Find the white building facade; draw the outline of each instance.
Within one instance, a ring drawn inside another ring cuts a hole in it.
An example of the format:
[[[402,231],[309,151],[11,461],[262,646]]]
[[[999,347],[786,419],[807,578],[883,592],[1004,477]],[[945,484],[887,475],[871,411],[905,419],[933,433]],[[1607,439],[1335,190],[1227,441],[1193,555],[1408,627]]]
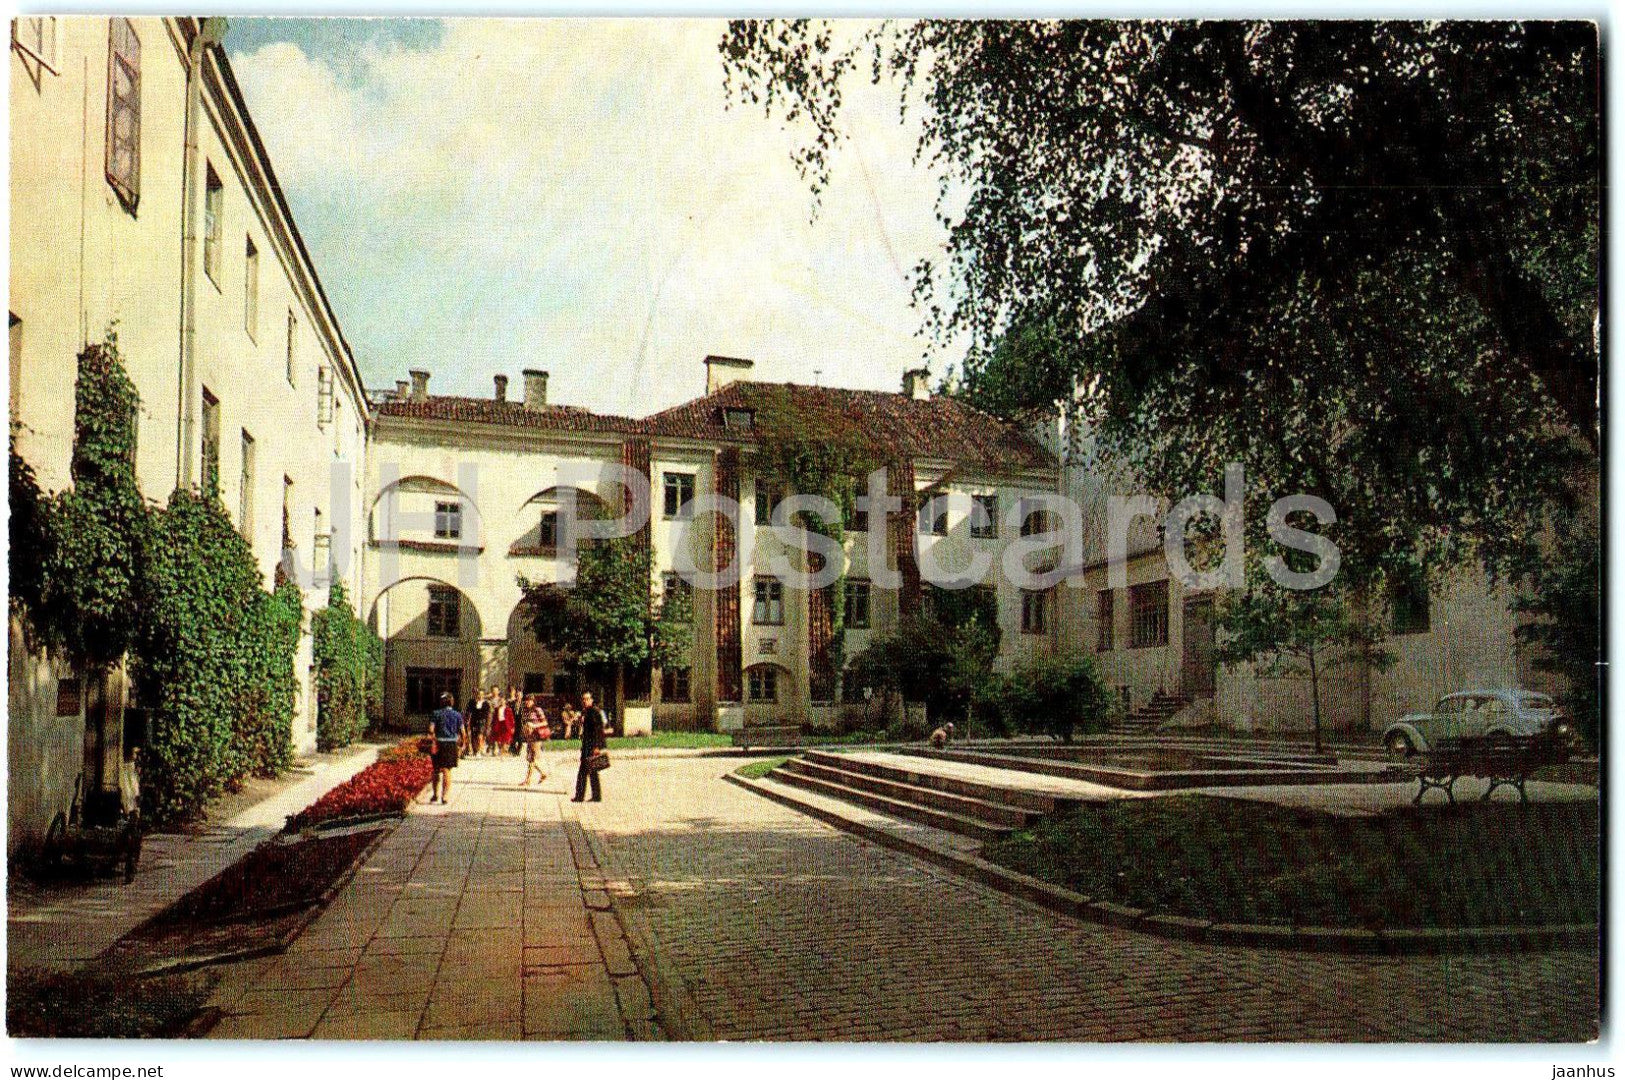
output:
[[[307,570],[327,551],[354,596],[359,588],[368,409],[359,374],[218,41],[218,20],[28,16],[15,20],[11,53],[11,152],[10,405],[15,445],[48,492],[67,487],[73,446],[76,358],[85,348],[116,335],[120,357],[141,399],[135,472],[142,495],[160,505],[175,488],[211,484],[256,554],[269,587],[287,539]],[[36,840],[71,799],[77,777],[91,786],[112,784],[121,753],[123,685],[78,688],[76,673],[24,649],[14,625],[10,653],[11,848]],[[314,748],[316,717],[308,629],[299,648],[300,713],[291,722],[296,748]],[[325,572],[305,593],[308,611],[326,604]]]

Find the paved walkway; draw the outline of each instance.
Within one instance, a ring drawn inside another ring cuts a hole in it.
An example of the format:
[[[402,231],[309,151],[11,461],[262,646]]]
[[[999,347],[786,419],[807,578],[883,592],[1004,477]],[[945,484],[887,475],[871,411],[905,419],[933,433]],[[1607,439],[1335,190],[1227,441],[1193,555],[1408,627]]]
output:
[[[459,769],[450,807],[417,806],[286,955],[231,968],[215,999],[227,1012],[214,1037],[497,1039],[712,1038],[739,1040],[1583,1040],[1597,1035],[1598,959],[1594,949],[1457,957],[1357,958],[1194,945],[1073,921],[850,836],[721,779],[739,760],[687,757],[624,760],[605,777],[606,803],[568,803],[569,761],[551,755],[552,778],[537,792],[514,786],[523,766],[512,758],[469,762]]]
[[[287,816],[307,806],[375,760],[378,747],[370,744],[297,770],[305,774],[276,793],[194,834],[151,834],[145,839],[136,878],[126,886],[121,875],[75,885],[32,886],[22,881],[8,882],[8,966],[29,965],[64,970],[79,968],[101,954],[123,935],[236,861],[282,828]]]
[[[450,806],[418,805],[372,853],[337,899],[281,957],[228,969],[214,1000],[227,1014],[211,1033],[213,1038],[426,1039],[661,1039],[652,1002],[564,790],[574,771],[555,758],[546,784],[528,790],[516,785],[525,770],[523,760],[504,757],[467,760],[456,770]]]
[[[583,807],[582,822],[624,892],[617,905],[637,945],[651,954],[657,999],[686,1003],[699,1021],[689,1033],[729,1039],[984,1040],[1582,1040],[1597,1035],[1598,957],[1594,949],[1479,956],[1355,958],[1187,944],[1080,922],[1031,906],[848,835],[720,779],[736,762],[692,759],[644,762],[607,774],[605,804]]]

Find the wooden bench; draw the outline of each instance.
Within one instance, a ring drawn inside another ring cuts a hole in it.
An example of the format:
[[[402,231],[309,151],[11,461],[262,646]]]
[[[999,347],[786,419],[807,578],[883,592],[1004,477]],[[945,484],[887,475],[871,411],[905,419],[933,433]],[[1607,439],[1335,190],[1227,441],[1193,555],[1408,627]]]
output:
[[[731,733],[731,739],[734,746],[748,750],[754,747],[797,747],[805,744],[805,738],[798,726],[777,726],[755,725],[744,727]]]
[[[1567,762],[1570,748],[1565,740],[1543,736],[1478,738],[1443,741],[1422,754],[1419,788],[1412,805],[1419,805],[1427,791],[1437,789],[1444,791],[1450,804],[1454,804],[1453,784],[1463,776],[1487,779],[1491,783],[1480,799],[1487,802],[1498,786],[1514,786],[1525,805],[1528,801],[1524,783],[1535,770],[1545,766]]]

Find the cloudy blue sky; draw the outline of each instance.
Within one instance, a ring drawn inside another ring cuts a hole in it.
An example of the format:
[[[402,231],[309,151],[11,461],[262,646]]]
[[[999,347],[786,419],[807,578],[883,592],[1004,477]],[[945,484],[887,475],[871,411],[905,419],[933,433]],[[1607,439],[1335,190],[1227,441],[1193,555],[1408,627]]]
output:
[[[913,161],[913,134],[898,123],[895,91],[855,86],[847,115],[849,136],[818,214],[788,155],[804,132],[787,130],[754,107],[726,108],[717,44],[723,23],[697,20],[234,19],[225,44],[283,185],[369,385],[388,385],[414,367],[429,368],[437,392],[489,394],[492,374],[549,369],[552,400],[641,416],[702,391],[704,354],[752,357],[763,379],[856,386],[892,390],[924,351],[908,268],[940,250],[944,235],[933,214],[937,182]],[[951,350],[932,355],[934,373],[956,358]]]

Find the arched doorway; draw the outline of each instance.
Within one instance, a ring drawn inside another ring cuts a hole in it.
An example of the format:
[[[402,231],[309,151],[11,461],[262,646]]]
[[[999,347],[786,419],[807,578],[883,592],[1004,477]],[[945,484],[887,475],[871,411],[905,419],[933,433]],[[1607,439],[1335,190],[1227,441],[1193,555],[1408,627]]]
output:
[[[372,606],[369,622],[385,643],[385,659],[383,712],[385,725],[398,730],[411,730],[425,725],[442,692],[452,693],[461,707],[473,695],[479,676],[481,621],[473,602],[460,589],[436,578],[412,577],[395,582],[380,594]]]

